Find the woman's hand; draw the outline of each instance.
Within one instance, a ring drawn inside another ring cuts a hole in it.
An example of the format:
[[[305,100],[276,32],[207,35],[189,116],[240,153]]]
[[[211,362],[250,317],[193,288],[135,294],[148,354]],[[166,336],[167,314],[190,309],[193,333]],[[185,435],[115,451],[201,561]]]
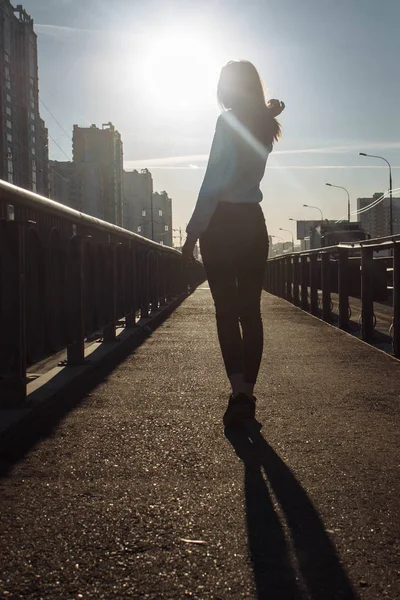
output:
[[[195,246],[197,240],[188,236],[182,248],[182,255],[183,261],[185,266],[190,266],[188,265],[195,261],[194,254],[193,256]]]
[[[282,112],[285,108],[285,103],[276,99],[272,99],[268,101],[267,106],[267,107],[270,111],[273,117],[275,117],[282,113]]]

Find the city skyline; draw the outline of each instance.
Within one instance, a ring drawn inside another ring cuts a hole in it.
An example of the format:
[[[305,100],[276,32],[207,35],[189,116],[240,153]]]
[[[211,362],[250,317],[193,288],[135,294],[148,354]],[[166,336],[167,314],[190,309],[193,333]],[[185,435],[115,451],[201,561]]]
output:
[[[399,42],[395,35],[396,15],[400,17],[400,9],[395,2],[384,1],[384,10],[371,2],[335,3],[335,7],[322,7],[313,0],[304,1],[301,11],[293,2],[249,2],[244,15],[237,2],[193,2],[189,8],[180,2],[148,2],[145,6],[120,1],[112,11],[103,3],[91,3],[83,9],[75,0],[65,0],[54,9],[42,0],[26,0],[24,7],[34,19],[39,48],[39,72],[41,100],[52,114],[41,108],[50,136],[50,157],[61,161],[65,157],[54,141],[69,155],[71,144],[65,132],[72,132],[72,123],[113,122],[124,139],[125,169],[148,168],[152,171],[156,190],[167,189],[174,202],[174,221],[177,226],[186,224],[196,201],[218,112],[215,91],[220,67],[231,58],[249,58],[258,67],[271,96],[282,98],[288,106],[281,118],[284,136],[270,159],[262,186],[264,196],[263,207],[270,233],[287,226],[289,217],[302,219],[313,218],[313,211],[302,208],[302,203],[319,204],[328,218],[341,218],[346,212],[346,199],[339,190],[327,190],[324,184],[328,181],[349,188],[354,211],[357,199],[387,188],[387,169],[383,163],[358,156],[359,151],[382,154],[392,162],[394,186],[398,185],[400,154],[398,109],[399,83],[388,75],[394,71]],[[192,72],[187,93],[180,88],[180,46],[167,43],[174,39],[190,46],[194,72],[203,78],[197,86]],[[158,74],[159,85],[151,84],[152,74]],[[168,90],[168,77],[169,71],[174,91]],[[55,117],[66,131],[62,131],[51,115]]]

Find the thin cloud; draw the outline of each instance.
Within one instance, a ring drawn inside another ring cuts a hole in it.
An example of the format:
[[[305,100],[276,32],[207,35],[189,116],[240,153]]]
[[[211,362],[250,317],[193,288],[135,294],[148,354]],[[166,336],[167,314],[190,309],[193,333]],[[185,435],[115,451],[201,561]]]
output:
[[[206,163],[208,159],[208,154],[199,154],[195,155],[177,156],[168,157],[144,159],[125,162],[126,168],[130,169],[153,168],[184,168],[188,169],[199,168],[204,168],[204,165],[197,165],[197,163]],[[400,142],[388,142],[366,143],[361,142],[353,145],[333,146],[314,148],[306,148],[282,150],[272,151],[271,157],[277,156],[311,154],[321,154],[352,153],[368,149],[400,149]],[[268,164],[268,168],[305,169],[358,169],[387,168],[383,165],[374,165],[366,163],[365,165],[318,165],[312,166],[300,165],[290,166]],[[395,166],[391,168],[399,168]]]
[[[59,38],[68,38],[72,36],[84,34],[87,35],[100,35],[112,39],[121,40],[121,38],[126,38],[131,44],[134,40],[139,41],[146,36],[138,30],[133,34],[130,30],[129,33],[110,29],[83,28],[77,27],[56,25],[54,24],[36,24],[35,22],[34,27],[35,31],[40,35]]]
[[[284,155],[307,154],[323,154],[346,153],[352,153],[361,151],[367,149],[400,149],[400,142],[367,142],[369,143],[362,142],[339,146],[334,146],[313,148],[281,150],[273,151],[271,155]]]
[[[387,169],[387,166],[383,165],[382,166],[372,165],[268,165],[267,169],[280,169],[285,170],[289,169],[296,170],[308,170],[331,169]],[[399,169],[400,166],[392,166],[391,169]]]
[[[206,166],[198,166],[194,169],[193,166],[188,165],[178,166],[180,165],[174,166],[163,166],[147,164],[145,167],[140,167],[141,169],[146,168],[151,171],[156,170],[187,170],[192,171],[201,170],[205,170]],[[129,171],[130,170],[138,169],[138,167],[133,167],[128,163],[124,163],[124,169]]]
[[[79,33],[99,33],[101,30],[78,28],[76,27],[62,26],[50,24],[36,24],[35,22],[34,28],[36,32],[42,35],[46,35],[52,37],[57,37],[61,34],[69,35]]]
[[[353,170],[388,169],[385,165],[380,166],[376,165],[277,165],[271,164],[266,168],[269,170],[338,170]],[[205,170],[206,166],[194,165],[168,165],[152,164],[151,162],[141,161],[140,167],[133,161],[126,161],[124,165],[125,170],[142,169],[146,168],[150,170],[187,170],[191,171],[196,170]],[[400,166],[392,166],[392,170],[400,169]]]
[[[125,168],[132,169],[157,168],[192,168],[194,167],[189,165],[194,165],[199,162],[205,162],[209,159],[207,154],[200,154],[196,155],[176,156],[171,157],[153,158],[130,161],[124,161]]]

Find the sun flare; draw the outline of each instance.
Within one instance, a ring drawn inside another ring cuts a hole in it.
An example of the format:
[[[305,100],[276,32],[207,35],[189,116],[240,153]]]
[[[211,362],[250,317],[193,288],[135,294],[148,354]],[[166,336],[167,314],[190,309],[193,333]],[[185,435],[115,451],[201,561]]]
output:
[[[216,86],[220,70],[222,66],[221,61],[213,49],[207,36],[177,32],[156,36],[152,41],[143,48],[142,73],[143,91],[151,104],[160,109],[171,110],[178,110],[192,107],[199,107],[211,95],[215,100]]]

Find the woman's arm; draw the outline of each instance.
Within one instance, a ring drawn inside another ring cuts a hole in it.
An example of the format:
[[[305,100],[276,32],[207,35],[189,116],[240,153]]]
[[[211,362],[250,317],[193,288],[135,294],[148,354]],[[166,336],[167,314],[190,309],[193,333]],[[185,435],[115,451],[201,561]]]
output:
[[[206,171],[194,211],[186,230],[188,237],[195,242],[206,229],[214,213],[222,192],[226,187],[227,165],[230,146],[229,139],[228,125],[222,113],[218,119]]]

